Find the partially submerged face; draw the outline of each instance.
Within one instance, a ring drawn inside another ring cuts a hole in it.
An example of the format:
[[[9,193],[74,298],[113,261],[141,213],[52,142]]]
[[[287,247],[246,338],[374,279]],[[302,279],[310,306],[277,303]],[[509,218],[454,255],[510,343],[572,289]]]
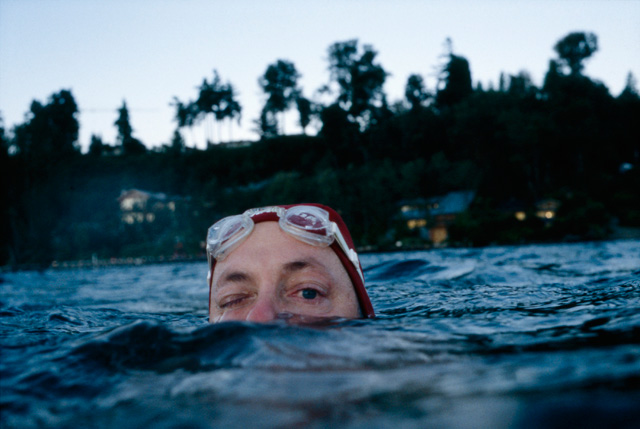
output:
[[[213,273],[210,308],[210,322],[238,320],[265,322],[281,318],[298,317],[312,319],[336,317],[349,318],[360,317],[359,305],[353,285],[346,270],[332,249],[328,247],[316,247],[295,239],[283,231],[276,222],[264,222],[256,225],[250,236],[225,258],[217,263]]]

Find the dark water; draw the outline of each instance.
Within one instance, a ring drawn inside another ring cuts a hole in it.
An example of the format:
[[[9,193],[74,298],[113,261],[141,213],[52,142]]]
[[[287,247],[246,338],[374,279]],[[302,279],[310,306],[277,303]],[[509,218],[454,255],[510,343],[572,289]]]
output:
[[[0,401],[1,427],[114,427],[121,428],[218,427],[481,428],[640,427],[640,242],[634,241],[579,244],[442,250],[362,256],[372,300],[379,316],[376,320],[342,322],[329,326],[299,327],[280,324],[261,326],[247,323],[207,324],[206,263],[176,264],[2,274],[0,286]]]

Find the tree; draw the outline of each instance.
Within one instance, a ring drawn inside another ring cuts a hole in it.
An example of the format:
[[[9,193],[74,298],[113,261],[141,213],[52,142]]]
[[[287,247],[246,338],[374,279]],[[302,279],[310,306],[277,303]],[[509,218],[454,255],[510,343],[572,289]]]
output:
[[[623,99],[635,100],[637,101],[640,96],[637,85],[637,81],[633,73],[629,72],[627,75],[625,86],[618,98]]]
[[[15,131],[16,143],[20,151],[27,154],[52,158],[63,158],[75,153],[79,153],[79,147],[77,143],[79,124],[77,119],[78,107],[70,90],[62,90],[52,95],[46,105],[42,105],[39,101],[33,100],[27,122],[17,127]]]
[[[14,186],[9,186],[10,181],[14,173],[15,167],[15,163],[10,154],[10,143],[8,138],[5,134],[4,122],[0,113],[0,182],[2,185],[0,191],[0,197],[3,203],[0,209],[0,261],[4,266],[11,258],[11,236],[16,233],[13,227],[15,215],[16,190]]]
[[[193,132],[193,128],[192,128],[196,121],[197,113],[197,107],[195,103],[189,102],[185,104],[180,101],[177,97],[174,97],[174,101],[171,105],[175,106],[176,111],[174,119],[177,123],[178,130],[184,127],[188,127],[191,132]]]
[[[621,161],[634,163],[636,166],[640,164],[640,145],[637,143],[640,139],[640,125],[637,118],[640,117],[640,95],[635,77],[629,71],[627,78],[625,87],[616,100],[617,108],[616,118],[617,122],[615,129],[617,135],[613,140],[619,148],[620,157]]]
[[[187,103],[186,105],[180,101],[177,97],[174,97],[174,102],[170,104],[172,104],[176,109],[175,119],[178,124],[178,129],[186,126],[189,127],[193,126],[197,113],[196,105],[193,103]]]
[[[525,71],[522,71],[515,75],[510,76],[509,82],[508,93],[511,95],[519,97],[524,97],[535,94],[537,90],[530,77],[529,73]]]
[[[219,77],[216,71],[214,71],[214,77],[212,83],[209,83],[205,77],[199,89],[199,94],[197,100],[194,102],[195,106],[196,118],[200,117],[205,119],[205,126],[206,138],[209,142],[213,140],[210,122],[207,124],[207,118],[211,117],[210,121],[215,120],[215,114],[219,108],[220,98],[217,88],[219,84]]]
[[[466,58],[451,53],[448,55],[449,59],[441,73],[441,81],[444,85],[437,93],[436,98],[438,106],[452,106],[463,100],[473,92],[471,74],[469,64]]]
[[[300,95],[296,99],[296,103],[299,114],[300,121],[299,122],[304,134],[306,134],[306,129],[309,124],[311,120],[311,116],[313,112],[313,107],[311,101],[304,97]]]
[[[501,72],[499,78],[499,92],[506,92],[507,90],[507,77],[504,72]]]
[[[598,48],[597,36],[593,33],[577,32],[572,32],[557,42],[554,48],[560,58],[561,65],[569,68],[572,75],[580,75],[584,67],[584,61],[595,53]]]
[[[5,133],[4,121],[0,112],[0,157],[3,159],[9,155],[10,151],[10,143],[8,138]]]
[[[268,109],[265,104],[261,112],[260,118],[256,121],[255,121],[258,128],[257,130],[263,139],[266,139],[274,137],[278,135],[277,128],[277,120],[273,111]]]
[[[328,149],[327,153],[338,166],[344,166],[358,159],[358,152],[356,142],[358,141],[359,131],[358,124],[350,120],[348,113],[336,103],[322,109],[320,114],[322,123],[322,128],[320,132],[326,143]]]
[[[405,88],[405,97],[411,106],[412,111],[416,111],[420,109],[425,101],[429,98],[429,94],[427,93],[423,79],[419,74],[411,74],[408,79]]]
[[[556,60],[550,60],[549,64],[549,68],[545,76],[542,91],[548,95],[557,94],[562,84],[562,80],[563,76],[560,72],[560,66]]]
[[[259,84],[268,97],[265,105],[265,109],[273,113],[282,113],[287,110],[297,97],[298,92],[297,85],[297,81],[300,76],[293,63],[285,60],[277,60],[277,62],[268,66],[265,73],[259,80]],[[282,125],[285,122],[281,121]]]
[[[7,253],[12,263],[35,262],[46,262],[55,257],[53,232],[68,211],[70,196],[77,181],[75,156],[80,153],[77,141],[79,126],[76,116],[78,109],[70,90],[63,90],[50,96],[47,105],[33,100],[26,122],[14,128],[14,146],[18,149],[11,158],[11,163],[2,167],[8,170],[5,174],[11,179],[8,195],[2,200],[9,207],[4,214],[11,231]]]
[[[123,100],[122,107],[118,109],[118,118],[114,123],[118,130],[117,140],[121,146],[123,151],[123,154],[128,155],[141,154],[146,152],[145,146],[137,139],[133,137],[133,130],[130,124],[129,113],[126,105],[126,101]]]
[[[231,120],[236,119],[240,124],[242,107],[236,99],[235,90],[231,83],[227,83],[222,89],[221,106],[220,112],[216,114],[216,120],[221,121],[227,119]],[[231,133],[229,138],[231,139]]]
[[[195,124],[209,118],[218,122],[218,140],[221,141],[220,132],[220,123],[226,119],[240,119],[242,107],[236,99],[235,90],[231,83],[223,83],[217,71],[215,69],[212,81],[208,82],[206,78],[198,89],[199,90],[197,99],[184,104],[175,96],[173,104],[176,108],[176,113],[175,118],[178,124],[178,129],[186,126],[191,127]],[[206,137],[209,141],[213,140],[211,129],[206,129]]]
[[[169,149],[172,154],[177,155],[185,151],[185,145],[184,140],[178,129],[176,129],[173,134],[171,141],[170,147]]]
[[[91,142],[89,147],[89,151],[88,153],[90,156],[99,157],[103,154],[104,150],[104,145],[101,137],[94,134],[94,135],[91,136]]]
[[[361,54],[359,52],[357,39],[335,43],[329,47],[329,61],[330,79],[338,85],[338,95],[337,102],[349,115],[350,120],[358,123],[361,130],[368,128],[374,122],[377,115],[376,111],[382,109],[386,106],[383,86],[388,74],[381,65],[375,62],[377,53],[371,45],[364,45]]]

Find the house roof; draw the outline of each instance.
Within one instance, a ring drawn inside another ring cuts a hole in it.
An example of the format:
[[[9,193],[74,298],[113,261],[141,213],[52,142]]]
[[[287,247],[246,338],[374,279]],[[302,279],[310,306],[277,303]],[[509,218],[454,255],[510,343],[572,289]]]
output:
[[[468,191],[456,191],[440,196],[431,197],[427,199],[422,198],[410,200],[405,200],[400,203],[402,207],[401,217],[405,219],[417,219],[426,217],[427,215],[434,216],[452,214],[457,214],[467,210],[475,197],[476,191],[466,190]]]
[[[141,200],[147,200],[151,198],[158,200],[163,200],[167,199],[167,195],[163,193],[152,193],[145,191],[137,189],[130,189],[128,190],[123,190],[118,198],[118,201],[121,202],[126,199],[132,199],[130,198]]]
[[[429,211],[432,216],[450,214],[457,214],[467,210],[475,197],[476,191],[459,191],[451,192],[441,197],[437,197],[437,208],[433,208]]]

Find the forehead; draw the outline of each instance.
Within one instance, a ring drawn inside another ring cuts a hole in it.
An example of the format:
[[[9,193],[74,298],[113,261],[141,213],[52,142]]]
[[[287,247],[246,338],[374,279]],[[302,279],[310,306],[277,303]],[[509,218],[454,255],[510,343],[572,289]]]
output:
[[[289,262],[294,259],[307,258],[312,258],[321,262],[331,269],[344,269],[337,256],[331,248],[313,246],[298,240],[283,231],[276,222],[269,221],[256,224],[254,229],[248,237],[222,261],[216,264],[214,275],[221,269],[230,266],[237,268],[250,268],[259,264],[270,265]]]

